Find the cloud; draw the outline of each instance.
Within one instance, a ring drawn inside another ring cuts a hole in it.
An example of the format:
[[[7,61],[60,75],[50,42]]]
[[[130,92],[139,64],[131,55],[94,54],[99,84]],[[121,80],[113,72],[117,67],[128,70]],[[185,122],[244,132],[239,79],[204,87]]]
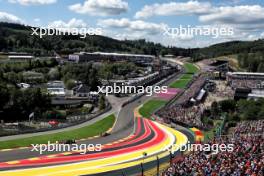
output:
[[[22,24],[23,22],[23,20],[22,20],[16,16],[15,15],[4,12],[0,12],[0,20],[1,22],[16,23]]]
[[[86,0],[83,5],[79,3],[75,4],[69,6],[69,9],[77,13],[83,14],[87,14],[95,16],[99,16],[118,15],[128,11],[128,3],[121,0]]]
[[[140,11],[136,13],[135,18],[148,18],[154,16],[168,16],[191,15],[195,15],[199,17],[199,21],[204,23],[221,24],[233,24],[231,25],[240,24],[264,24],[264,7],[258,5],[254,5],[220,6],[214,6],[208,2],[190,1],[186,2],[179,2],[181,3],[174,2],[159,4],[147,5]]]
[[[181,15],[195,15],[206,14],[213,10],[213,9],[210,3],[206,2],[193,1],[190,1],[186,2],[173,2],[160,4],[158,3],[152,5],[148,5],[144,6],[142,10],[138,11],[135,16],[135,18],[139,19],[140,18],[148,18],[154,16],[162,16]]]
[[[259,37],[264,38],[264,32],[259,35],[261,36]]]
[[[237,5],[240,1],[232,1],[232,3],[222,4],[213,4],[209,2],[203,2],[195,0],[196,1],[192,0],[187,2],[173,2],[157,4],[147,5],[135,14],[135,18],[149,18],[153,16],[183,16],[193,15],[197,16],[200,23],[213,26],[217,24],[222,25],[226,25],[231,27],[235,30],[237,39],[239,39],[239,35],[243,36],[242,32],[243,33],[252,33],[257,32],[262,33],[264,26],[264,7],[260,5]],[[255,37],[253,36],[247,36],[248,39],[252,39]]]
[[[52,4],[57,2],[57,0],[8,0],[8,2],[13,3],[18,3],[22,5],[43,5]]]
[[[73,18],[67,22],[65,22],[61,20],[54,21],[48,24],[48,27],[51,28],[83,28],[87,27],[87,24],[82,20],[74,18]]]
[[[99,20],[98,25],[103,27],[124,29],[133,32],[144,32],[145,34],[149,34],[153,35],[163,33],[164,29],[167,25],[162,23],[159,24],[155,23],[147,22],[139,20],[132,21],[126,18],[121,18],[123,19],[111,19]]]
[[[202,15],[199,18],[200,21],[203,22],[219,23],[230,24],[249,24],[260,23],[264,23],[264,8],[258,5],[254,5],[250,6],[248,5],[244,5],[246,6],[229,6],[216,8],[214,11],[208,14]]]
[[[40,19],[38,18],[36,18],[32,21],[36,22],[40,22]]]

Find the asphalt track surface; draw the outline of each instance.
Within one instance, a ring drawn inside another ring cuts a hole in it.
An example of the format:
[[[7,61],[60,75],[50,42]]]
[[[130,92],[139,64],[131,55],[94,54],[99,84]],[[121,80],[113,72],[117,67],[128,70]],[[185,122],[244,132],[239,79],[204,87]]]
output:
[[[0,152],[0,176],[8,175],[12,176],[19,175],[27,176],[34,175],[89,175],[118,175],[139,173],[141,169],[140,164],[143,163],[144,169],[150,168],[155,166],[157,161],[157,156],[159,156],[161,162],[169,160],[169,152],[164,150],[164,148],[176,144],[182,145],[192,138],[192,135],[186,130],[174,130],[149,120],[135,117],[134,109],[146,101],[151,97],[144,96],[120,109],[118,116],[118,119],[112,131],[111,135],[105,137],[82,141],[78,144],[103,144],[103,149],[99,152],[88,152],[84,155],[80,155],[79,152],[51,152],[40,155],[39,152],[32,152],[31,149],[21,149],[3,152]],[[166,85],[179,77],[177,76],[167,82]],[[143,157],[143,153],[147,153],[147,156]]]

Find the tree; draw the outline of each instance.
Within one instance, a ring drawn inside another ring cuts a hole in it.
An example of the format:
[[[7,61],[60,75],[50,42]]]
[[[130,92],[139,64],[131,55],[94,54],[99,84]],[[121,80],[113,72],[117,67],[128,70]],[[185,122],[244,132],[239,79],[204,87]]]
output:
[[[168,55],[168,51],[164,49],[163,48],[160,52],[160,54],[163,58],[167,53]]]
[[[34,88],[32,89],[20,90],[14,89],[12,92],[12,101],[13,103],[10,109],[12,116],[11,115],[12,120],[17,120],[28,119],[28,115],[33,112],[37,112],[36,113],[40,118],[40,115],[51,107],[51,100],[48,94],[42,94],[40,88]]]
[[[215,118],[219,113],[219,107],[217,102],[215,100],[213,103],[212,101],[211,108],[211,115]]]
[[[76,85],[75,81],[71,79],[69,80],[67,80],[65,84],[66,88],[69,90],[73,89]]]
[[[10,94],[8,90],[7,86],[1,83],[0,84],[0,110],[3,110],[5,105],[9,102],[10,96]]]
[[[222,111],[227,112],[231,112],[235,110],[236,106],[236,102],[233,100],[224,100],[220,102],[220,106]]]
[[[264,63],[260,63],[258,67],[257,72],[264,72]]]
[[[52,68],[49,72],[48,74],[49,78],[49,79],[54,80],[59,80],[60,78],[60,74],[58,69],[56,68]]]
[[[259,108],[255,105],[250,106],[248,109],[247,109],[243,115],[243,120],[256,120],[257,118],[257,114],[258,116]]]
[[[105,104],[105,98],[102,94],[99,99],[99,109],[101,110],[105,109],[106,105]]]

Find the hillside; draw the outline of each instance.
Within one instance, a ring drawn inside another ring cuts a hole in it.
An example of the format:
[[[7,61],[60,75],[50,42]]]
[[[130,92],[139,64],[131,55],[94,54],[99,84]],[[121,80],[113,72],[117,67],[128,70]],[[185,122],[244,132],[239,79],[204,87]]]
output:
[[[35,55],[49,55],[56,51],[57,53],[66,54],[81,51],[86,51],[91,52],[95,51],[114,52],[136,53],[141,54],[148,54],[155,55],[159,53],[167,53],[169,52],[176,55],[181,55],[186,56],[190,55],[189,50],[174,47],[168,48],[165,47],[160,44],[156,44],[152,42],[148,42],[143,39],[141,40],[126,40],[122,41],[102,36],[88,36],[83,39],[78,36],[44,36],[41,40],[37,35],[31,36],[32,31],[30,26],[25,26],[17,24],[0,23],[0,51],[4,52],[11,51],[20,51],[32,53]]]
[[[201,48],[196,51],[194,56],[196,60],[207,58],[211,58],[228,55],[244,53],[251,53],[264,52],[264,39],[258,39],[260,40],[252,41],[234,41],[217,44],[209,46],[210,47]]]

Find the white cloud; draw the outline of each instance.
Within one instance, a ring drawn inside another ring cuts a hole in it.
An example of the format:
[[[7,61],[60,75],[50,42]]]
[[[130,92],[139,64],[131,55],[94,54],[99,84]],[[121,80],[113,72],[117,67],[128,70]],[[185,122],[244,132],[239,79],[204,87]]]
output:
[[[54,21],[48,24],[48,27],[51,28],[82,28],[87,27],[87,25],[84,21],[80,19],[73,18],[67,22],[65,22],[61,20]]]
[[[42,24],[40,19],[38,18],[37,18],[33,19],[32,27],[33,26],[41,26]]]
[[[8,0],[8,2],[13,3],[18,3],[22,5],[41,5],[52,4],[57,2],[57,0]]]
[[[143,9],[136,13],[135,18],[148,18],[154,16],[161,16],[180,15],[195,15],[204,14],[208,13],[213,10],[213,9],[210,3],[206,2],[193,1],[190,1],[186,2],[173,2],[160,4],[158,3],[151,5],[147,5],[143,7]]]
[[[251,35],[248,35],[246,39],[249,40],[257,40],[259,38],[255,35],[253,34],[249,34]]]
[[[23,22],[23,20],[22,20],[16,16],[15,15],[4,12],[0,12],[0,21],[2,22],[17,23],[22,24]]]
[[[126,18],[121,18],[123,19],[113,19],[99,20],[98,25],[103,27],[118,28],[127,30],[133,32],[140,32],[143,34],[148,34],[153,35],[163,33],[164,29],[167,25],[162,23],[158,24],[156,23],[147,22],[139,20],[132,21]]]
[[[135,18],[146,18],[154,16],[169,16],[190,15],[197,15],[200,22],[208,23],[235,24],[264,24],[264,7],[258,5],[254,5],[220,6],[214,6],[208,2],[190,1],[186,2],[174,2],[159,4],[147,5],[140,11],[136,13]]]
[[[238,33],[247,32],[258,32],[263,31],[264,25],[264,7],[257,5],[245,5],[243,6],[228,6],[218,7],[215,11],[208,14],[202,15],[199,17],[199,21],[203,23],[212,24],[222,24],[234,26],[232,27],[237,30]],[[253,40],[253,37],[249,37],[252,38]]]
[[[234,28],[234,35],[221,37],[215,41],[230,40],[253,40],[260,36],[263,31],[264,25],[264,7],[260,5],[238,5],[239,1],[232,1],[232,3],[225,3],[227,4],[219,3],[213,4],[209,2],[203,2],[196,0],[192,0],[187,2],[173,2],[148,5],[145,6],[139,11],[135,14],[135,18],[148,18],[154,16],[183,16],[194,15],[198,17],[199,22],[203,25],[208,25],[213,27],[215,25],[225,25]],[[178,39],[182,40],[187,39],[185,40],[191,39],[187,36],[182,36],[182,37]]]
[[[264,38],[264,32],[259,35],[261,36],[259,37]]]
[[[35,18],[34,21],[35,22],[40,22],[40,19],[39,18]]]
[[[202,15],[199,18],[201,22],[223,23],[226,24],[249,24],[260,23],[264,23],[264,8],[258,5],[254,5],[250,6],[248,5],[244,5],[246,6],[232,6],[220,7],[214,10],[215,11],[208,14]]]
[[[75,4],[69,6],[69,9],[77,13],[83,14],[87,14],[97,16],[98,16],[118,15],[127,11],[128,11],[128,3],[121,0],[86,0],[83,5],[79,3]]]

